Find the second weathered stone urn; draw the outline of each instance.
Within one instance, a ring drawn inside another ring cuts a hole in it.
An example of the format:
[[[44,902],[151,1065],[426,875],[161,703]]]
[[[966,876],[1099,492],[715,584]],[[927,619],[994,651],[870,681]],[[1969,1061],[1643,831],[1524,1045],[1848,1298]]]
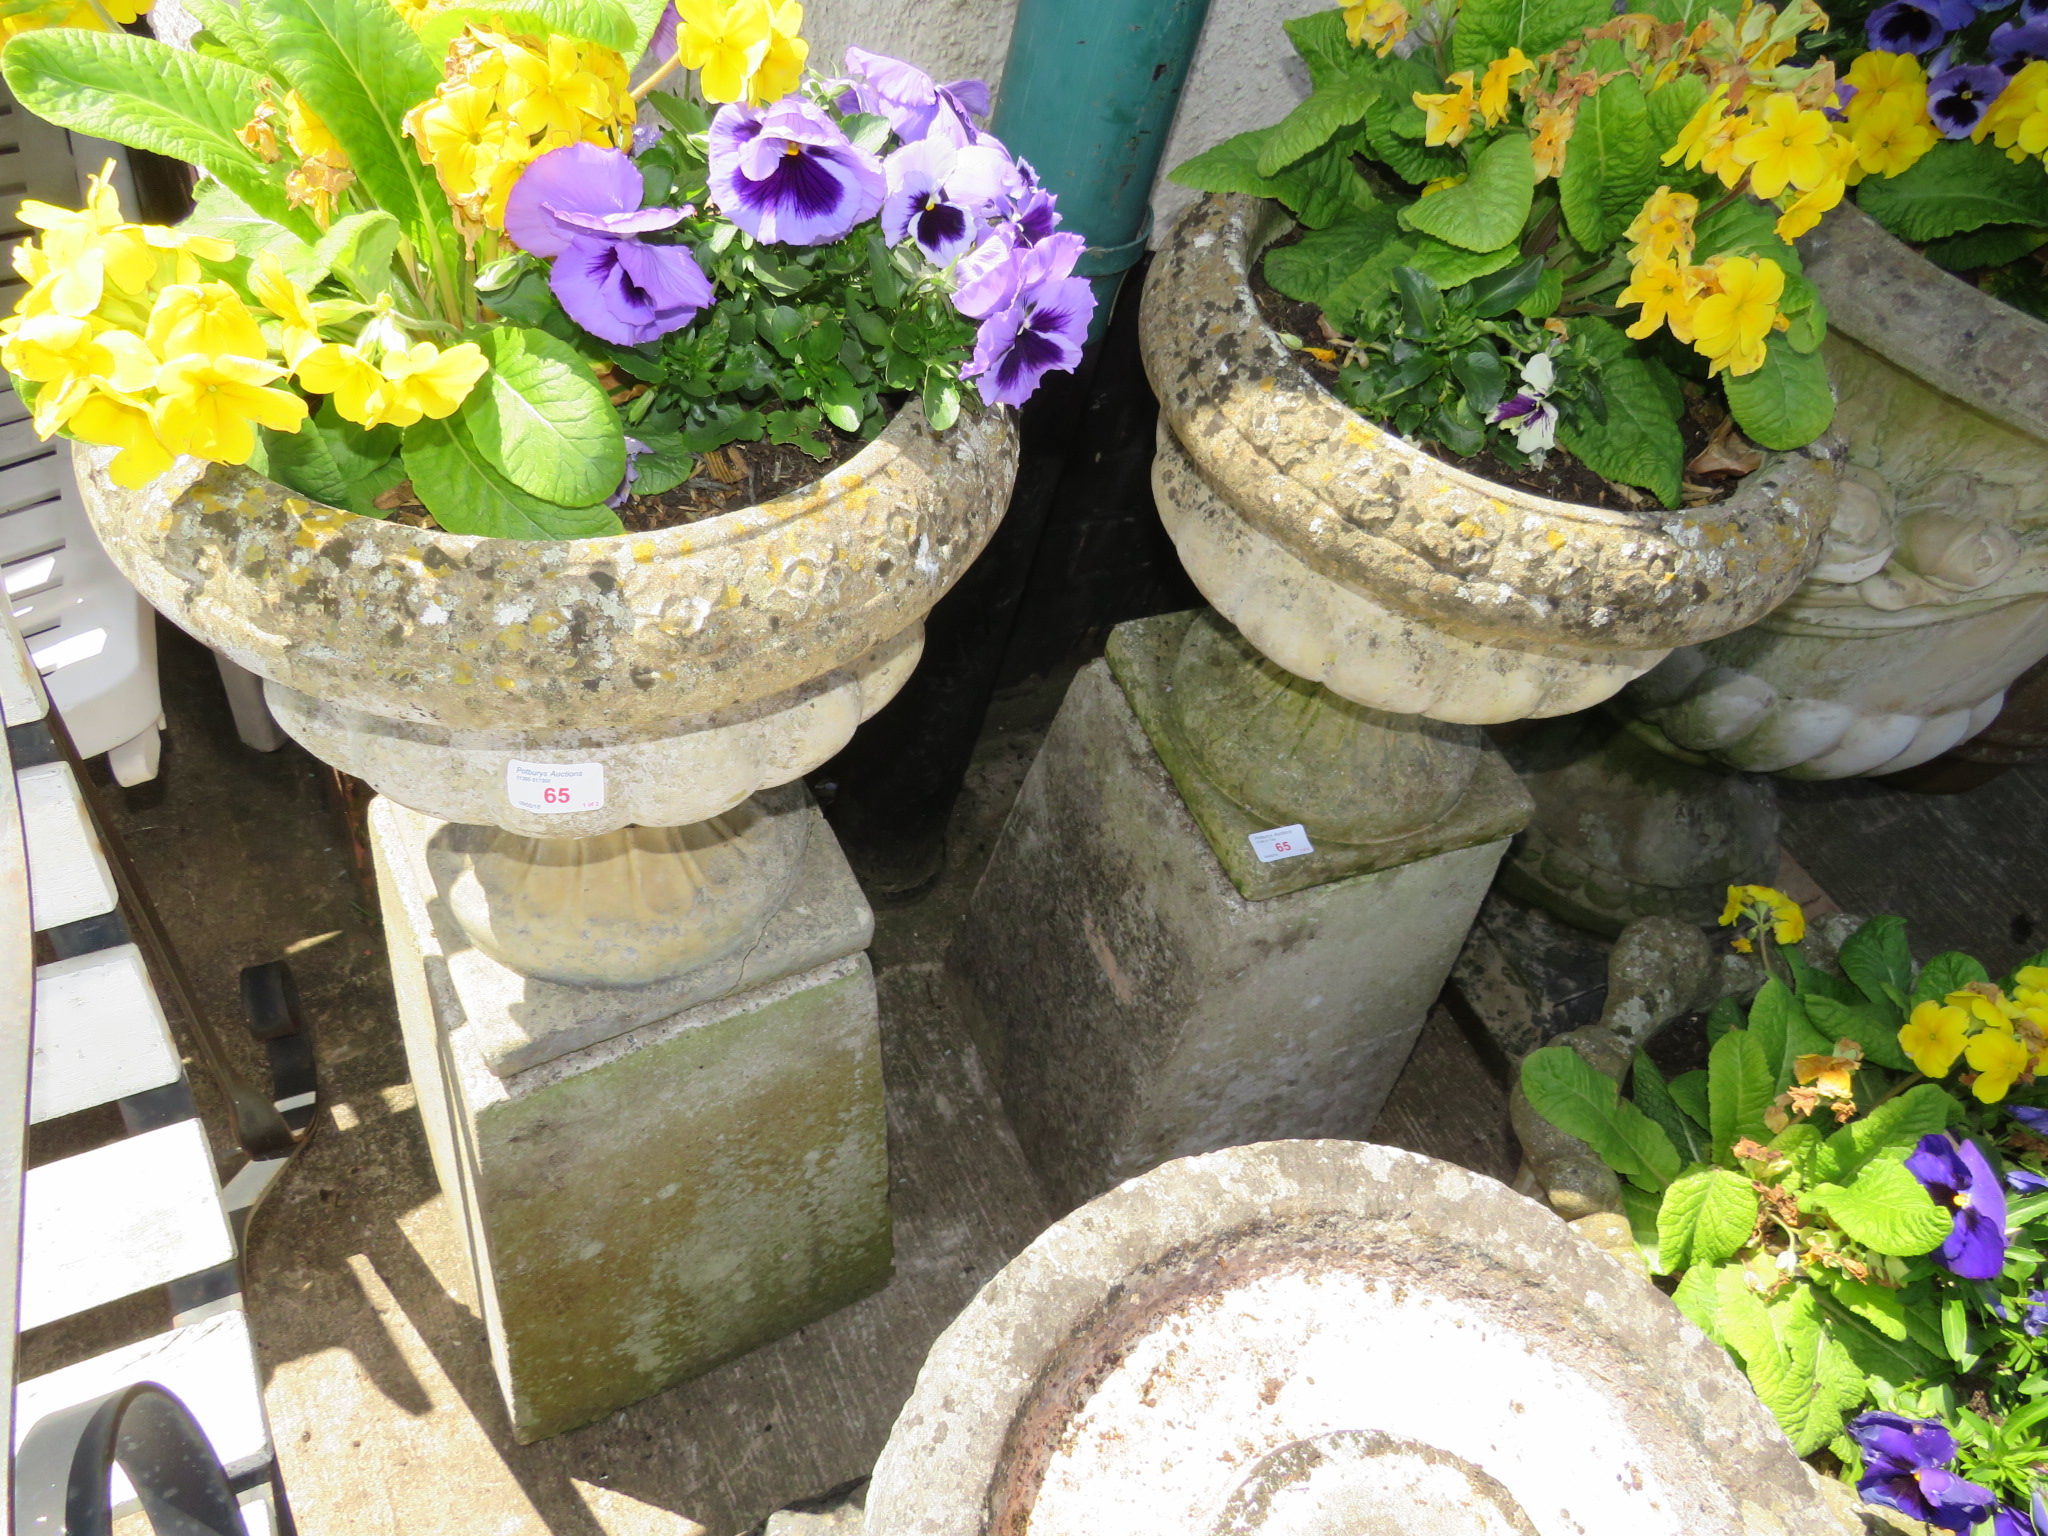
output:
[[[1710,922],[1729,880],[1771,879],[1776,859],[1776,797],[1766,773],[1807,780],[1886,775],[1914,769],[1982,733],[2000,713],[2009,685],[2048,654],[2048,326],[1934,266],[1853,207],[1841,207],[1800,243],[1805,269],[1830,308],[1824,354],[1836,394],[1841,480],[1819,559],[1796,590],[1745,628],[1677,650],[1609,706],[1630,723],[1626,735],[1535,782],[1542,847],[1533,839],[1512,868],[1518,887],[1574,921],[1613,932],[1635,915],[1665,913]],[[1616,827],[1654,822],[1653,834],[1632,844]],[[1697,826],[1732,829],[1729,838],[1693,836]]]
[[[98,449],[79,452],[85,499],[103,543],[144,596],[187,631],[263,678],[273,713],[308,750],[378,789],[370,827],[408,1052],[439,1177],[464,1221],[496,1364],[522,1439],[575,1427],[844,1305],[884,1282],[890,1268],[886,1149],[867,904],[799,780],[900,688],[919,658],[924,615],[984,546],[1006,506],[1017,455],[1011,414],[982,412],[938,434],[913,404],[854,459],[786,498],[658,532],[554,543],[459,536],[322,507],[243,469],[184,461],[139,493],[113,487]]]
[[[1156,253],[1141,313],[1144,360],[1161,408],[1154,486],[1163,522],[1212,611],[1124,625],[1101,663],[1078,679],[1011,816],[953,954],[1014,1123],[1057,1205],[1069,1205],[1165,1159],[1278,1136],[1365,1136],[1409,1051],[1511,835],[1529,818],[1529,800],[1479,726],[1581,710],[1610,696],[1678,647],[1746,626],[1790,594],[1811,566],[1842,482],[1824,451],[1773,458],[1727,504],[1682,512],[1616,512],[1554,502],[1475,478],[1367,421],[1327,391],[1265,321],[1253,289],[1255,263],[1290,222],[1277,203],[1211,196],[1185,213]]]

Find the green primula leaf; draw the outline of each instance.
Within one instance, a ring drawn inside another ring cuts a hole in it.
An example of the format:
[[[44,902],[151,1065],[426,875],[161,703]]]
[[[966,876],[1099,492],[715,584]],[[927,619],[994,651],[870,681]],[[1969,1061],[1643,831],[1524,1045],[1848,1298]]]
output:
[[[507,0],[502,4],[467,5],[435,10],[421,25],[417,34],[430,57],[440,60],[448,46],[468,25],[493,26],[500,30],[541,37],[557,34],[597,44],[627,56],[629,66],[637,55],[630,54],[635,27],[625,8],[608,0]]]
[[[1678,1153],[1665,1133],[1635,1106],[1619,1097],[1617,1085],[1567,1047],[1550,1047],[1533,1052],[1523,1063],[1521,1085],[1532,1107],[1559,1129],[1588,1143],[1611,1167],[1633,1182],[1655,1189],[1668,1184],[1681,1169]]]
[[[1709,1075],[1704,1069],[1694,1069],[1670,1080],[1666,1085],[1672,1099],[1686,1116],[1705,1132],[1711,1124],[1708,1089]]]
[[[1913,966],[1902,917],[1887,915],[1870,919],[1844,942],[1839,953],[1840,968],[1873,1004],[1902,1010],[1913,985]]]
[[[1371,84],[1347,82],[1316,90],[1269,130],[1259,148],[1256,168],[1260,175],[1270,177],[1328,143],[1334,135],[1360,121],[1379,98],[1378,90]]]
[[[949,379],[933,378],[926,383],[922,398],[927,421],[935,431],[944,431],[953,425],[959,415],[961,397],[958,382]]]
[[[1432,276],[1446,291],[1498,271],[1518,261],[1519,252],[1512,244],[1487,252],[1468,251],[1428,236],[1415,236],[1407,264]]]
[[[256,446],[248,465],[257,473],[332,507],[345,505],[351,480],[341,472],[321,433],[310,422],[295,433],[282,433],[266,427],[258,429]]]
[[[235,61],[261,74],[269,64],[260,41],[249,28],[234,0],[193,0],[184,7],[197,22],[233,55]]]
[[[1764,366],[1746,375],[1721,375],[1733,415],[1744,433],[1757,444],[1770,449],[1789,450],[1810,443],[1829,427],[1834,415],[1834,398],[1826,365],[1818,353],[1801,353],[1779,334],[1769,338]]]
[[[1657,1223],[1658,1250],[1667,1272],[1676,1272],[1697,1264],[1717,1264],[1735,1255],[1746,1243],[1754,1227],[1760,1207],[1759,1197],[1750,1180],[1725,1168],[1698,1167],[1684,1173],[1666,1190]]]
[[[1561,419],[1557,439],[1588,467],[1609,479],[1646,488],[1667,507],[1678,506],[1684,455],[1681,434],[1650,365],[1615,327],[1595,317],[1575,317],[1570,323],[1574,335],[1583,338],[1598,361],[1600,386],[1607,406],[1607,422]]]
[[[1656,148],[1642,91],[1632,74],[1619,74],[1581,104],[1559,183],[1559,196],[1566,222],[1574,239],[1586,251],[1599,252],[1622,236],[1659,183]]]
[[[1366,132],[1373,154],[1406,182],[1420,186],[1447,176],[1464,173],[1466,166],[1463,151],[1445,146],[1427,146],[1420,142],[1421,130],[1419,125],[1414,136],[1404,136],[1396,126],[1397,113],[1386,110],[1388,104],[1383,101],[1381,109],[1368,116]]]
[[[397,220],[380,209],[339,218],[314,246],[315,259],[341,279],[365,302],[372,301],[389,286],[391,264],[401,233]]]
[[[309,243],[320,231],[305,210],[290,208],[284,181],[291,167],[285,159],[267,166],[234,136],[261,104],[260,77],[252,71],[124,33],[100,33],[71,28],[55,28],[16,36],[0,59],[0,70],[19,105],[56,125],[199,165],[254,211]]]
[[[1942,140],[1902,174],[1887,178],[1873,177],[1858,189],[1858,205],[1894,234],[1911,241],[1937,240],[1995,224],[2048,224],[2048,181],[2033,158],[2015,164],[1991,144]]]
[[[624,435],[618,414],[588,366],[568,345],[541,330],[503,325],[477,335],[491,368],[464,402],[460,413],[470,438],[504,476],[530,495],[568,507],[586,506],[612,495],[625,475]]]
[[[1642,1253],[1652,1274],[1663,1274],[1669,1272],[1659,1252],[1657,1222],[1662,1196],[1625,1183],[1621,1190],[1624,1218],[1629,1222],[1631,1238]]]
[[[1704,102],[1709,89],[1701,76],[1681,74],[1665,85],[1648,93],[1644,98],[1652,144],[1659,157],[1659,174],[1674,178],[1685,174],[1680,166],[1662,167],[1660,156],[1674,146],[1680,133]]]
[[[1940,1001],[1952,992],[1961,990],[1972,983],[1989,981],[1989,977],[1982,964],[1969,955],[1958,952],[1948,952],[1933,957],[1920,972],[1914,983],[1908,1002],[1908,1010],[1924,1001]]]
[[[623,53],[626,62],[630,68],[641,59],[672,0],[622,0],[631,28],[631,38]]]
[[[1312,230],[1327,227],[1347,215],[1374,207],[1375,197],[1351,164],[1350,135],[1346,134],[1268,178],[1258,170],[1260,156],[1273,128],[1264,128],[1239,135],[1178,166],[1169,179],[1200,191],[1244,194],[1278,199]]]
[[[1508,268],[1508,264],[1488,281],[1474,283],[1465,307],[1481,319],[1494,319],[1518,309],[1540,288],[1547,273],[1541,257],[1531,257]]]
[[[1239,134],[1182,163],[1170,172],[1168,180],[1198,191],[1227,194],[1232,193],[1269,197],[1276,196],[1271,179],[1257,171],[1258,158],[1271,128],[1261,128]]]
[[[1452,41],[1452,70],[1483,70],[1488,63],[1505,56],[1516,46],[1533,59],[1576,37],[1581,31],[1611,19],[1613,13],[1607,0],[1465,0],[1458,10]]]
[[[1865,1378],[1847,1351],[1828,1329],[1814,1288],[1802,1284],[1768,1306],[1750,1290],[1740,1272],[1723,1269],[1716,1272],[1717,1323],[1724,1342],[1739,1356],[1753,1387],[1801,1456],[1813,1453],[1840,1432],[1848,1416],[1865,1399]]]
[[[1530,296],[1517,306],[1518,312],[1528,319],[1537,320],[1545,319],[1554,314],[1562,302],[1562,274],[1554,267],[1545,270],[1539,283]]]
[[[1802,1203],[1824,1211],[1852,1239],[1877,1252],[1909,1258],[1931,1251],[1946,1239],[1953,1225],[1950,1213],[1936,1205],[1926,1189],[1900,1159],[1876,1158],[1866,1163],[1850,1184],[1820,1183],[1806,1193]]]
[[[268,218],[259,215],[218,180],[207,179],[196,188],[193,213],[178,226],[181,231],[224,239],[234,244],[238,253],[252,261],[266,251],[275,255],[287,276],[309,290],[326,275],[326,267],[315,253],[315,247]]]
[[[1679,1153],[1681,1162],[1687,1164],[1710,1161],[1712,1153],[1704,1127],[1696,1122],[1677,1104],[1660,1070],[1645,1052],[1637,1049],[1631,1074],[1632,1097],[1638,1108],[1662,1129]]]
[[[400,447],[400,430],[394,426],[367,428],[342,418],[329,398],[312,417],[312,424],[322,438],[338,472],[345,481],[353,483],[372,475],[390,463]]]
[[[1673,1295],[1673,1301],[1685,1316],[1717,1343],[1723,1343],[1719,1330],[1719,1276],[1731,1269],[1739,1275],[1740,1266],[1714,1266],[1695,1264],[1685,1271]]]
[[[1978,1352],[1975,1348],[1967,1305],[1962,1297],[1951,1295],[1942,1301],[1939,1331],[1948,1357],[1967,1370],[1975,1362]]]
[[[1790,1083],[1792,1053],[1787,1047],[1794,1037],[1795,1017],[1802,1026],[1806,1021],[1803,1008],[1793,993],[1775,978],[1767,979],[1750,1005],[1747,1023],[1748,1031],[1763,1049],[1766,1058],[1772,1065],[1775,1078],[1774,1091],[1782,1091]]]
[[[1464,182],[1417,201],[1401,211],[1402,224],[1470,251],[1492,252],[1518,239],[1533,200],[1534,172],[1528,136],[1509,132],[1478,153]]]
[[[1711,1131],[1716,1159],[1724,1168],[1737,1166],[1731,1149],[1737,1140],[1747,1137],[1761,1142],[1769,1137],[1763,1116],[1776,1095],[1774,1064],[1769,1061],[1761,1044],[1746,1030],[1732,1030],[1715,1042],[1709,1053],[1708,1086]]]
[[[407,479],[402,459],[394,456],[382,466],[349,485],[341,504],[356,514],[382,520],[390,515],[387,510],[376,505],[377,499]]]
[[[1741,255],[1769,258],[1778,264],[1788,276],[1803,275],[1803,268],[1795,249],[1776,235],[1773,211],[1746,198],[1740,198],[1696,222],[1695,263],[1703,263],[1714,255]]]
[[[1906,1312],[1899,1319],[1905,1335],[1894,1340],[1871,1317],[1871,1311],[1886,1309],[1881,1299],[1853,1307],[1844,1301],[1837,1288],[1823,1296],[1823,1310],[1829,1314],[1834,1334],[1866,1377],[1897,1389],[1931,1374],[1942,1366],[1940,1360],[1911,1336],[1915,1319]],[[1824,1271],[1832,1283],[1862,1286],[1833,1270]]]
[[[1741,0],[1648,0],[1643,9],[1661,20],[1680,24],[1689,28],[1695,26],[1715,12],[1733,18],[1741,10]]]
[[[1897,1039],[1902,1020],[1892,1005],[1873,1006],[1867,1003],[1845,1004],[1826,996],[1811,994],[1802,1000],[1807,1016],[1831,1050],[1836,1041],[1845,1038],[1853,1040],[1862,1048],[1866,1062],[1895,1070],[1906,1070],[1910,1065]]]
[[[395,216],[416,244],[452,266],[458,251],[450,210],[431,167],[423,164],[412,141],[401,136],[401,122],[408,109],[434,94],[442,72],[390,0],[243,0],[244,13],[281,75],[334,134],[371,202]]]
[[[499,474],[455,419],[425,420],[405,430],[402,455],[415,492],[440,525],[450,532],[506,538],[562,540],[616,535],[624,530],[615,512],[603,504],[569,507],[533,497]]]
[[[2022,225],[1990,225],[1974,232],[1931,242],[1922,253],[1946,269],[1961,272],[2007,264],[2031,253],[2048,242],[2048,229]]]
[[[1383,205],[1348,216],[1324,229],[1308,232],[1297,244],[1268,251],[1264,266],[1266,280],[1283,295],[1327,309],[1330,296],[1399,233],[1394,210]]]
[[[1935,1084],[1923,1082],[1830,1134],[1815,1162],[1814,1173],[1818,1179],[1840,1184],[1851,1180],[1871,1162],[1882,1157],[1904,1158],[1925,1135],[1944,1130],[1962,1117],[1963,1108],[1951,1095]]]
[[[1282,25],[1308,69],[1312,88],[1319,92],[1354,82],[1369,82],[1377,78],[1379,61],[1371,50],[1352,47],[1341,10],[1331,9],[1287,20]]]
[[[1854,1279],[1837,1270],[1823,1269],[1817,1272],[1824,1276],[1833,1300],[1892,1340],[1903,1341],[1908,1335],[1905,1319],[1905,1303],[1897,1290]]]
[[[1744,1010],[1734,997],[1724,996],[1716,1000],[1708,1012],[1705,1028],[1709,1047],[1729,1030],[1743,1027],[1745,1019]]]

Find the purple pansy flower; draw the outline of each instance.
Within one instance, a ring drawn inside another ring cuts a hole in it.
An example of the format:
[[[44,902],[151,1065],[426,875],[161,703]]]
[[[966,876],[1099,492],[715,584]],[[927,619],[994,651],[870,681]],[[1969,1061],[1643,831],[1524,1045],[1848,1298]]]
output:
[[[2028,21],[2048,17],[2048,0],[2021,0],[2020,9],[2020,16]]]
[[[2023,1320],[2024,1331],[2031,1337],[2039,1337],[2048,1330],[2048,1290],[2035,1290],[2027,1297],[2027,1307]]]
[[[992,234],[958,262],[954,270],[955,290],[951,301],[958,312],[972,319],[984,319],[1011,307],[1016,301],[1027,271],[1023,257],[1034,249],[1043,255],[1043,270],[1058,268],[1062,276],[1071,272],[1086,247],[1082,236],[1072,233],[1056,234],[1033,246],[1020,246],[1006,229]]]
[[[639,236],[672,227],[692,211],[688,206],[641,209],[644,181],[627,155],[615,149],[581,143],[552,150],[529,164],[507,199],[505,231],[525,251],[552,259],[549,285],[566,312],[588,332],[615,343],[634,346],[688,325],[715,298],[710,285],[687,245],[651,245]]]
[[[1935,125],[1951,140],[1967,138],[2005,88],[2007,77],[2003,71],[1992,65],[1959,65],[1944,70],[1930,78],[1928,85],[1928,112]]]
[[[2048,1136],[2048,1109],[2030,1106],[2006,1104],[2007,1112],[2025,1128],[2037,1134]]]
[[[1839,77],[1833,88],[1832,99],[1823,106],[1824,115],[1832,121],[1846,121],[1847,110],[1857,93],[1858,87]]]
[[[1942,1132],[1925,1135],[1904,1163],[1940,1207],[1954,1215],[1953,1229],[1936,1254],[1941,1265],[1962,1278],[1986,1280],[1996,1277],[2003,1267],[2007,1241],[2005,1230],[2007,1204],[2004,1190],[1984,1153],[1973,1143]]]
[[[2010,1503],[2001,1503],[1992,1513],[1992,1536],[2043,1536],[2032,1512]]]
[[[992,275],[987,292],[1008,291],[1008,302],[986,311],[977,335],[975,353],[961,376],[975,379],[983,399],[992,404],[1021,404],[1035,391],[1046,372],[1072,369],[1078,364],[1097,300],[1087,280],[1070,275],[1084,245],[1078,236],[1057,236],[1037,246],[1009,250],[1007,275]]]
[[[2006,1179],[2007,1188],[2016,1194],[2027,1195],[2048,1192],[2048,1177],[2028,1169],[2016,1168],[2007,1170]]]
[[[1936,1421],[1911,1419],[1894,1413],[1869,1411],[1849,1423],[1848,1431],[1865,1453],[1865,1470],[1857,1485],[1859,1494],[1870,1503],[1892,1508],[1912,1518],[1951,1532],[1966,1532],[1990,1516],[1995,1501],[1992,1493],[1946,1469],[1958,1451],[1952,1435]]]
[[[1016,169],[1005,152],[991,140],[962,147],[934,137],[900,147],[883,162],[888,188],[881,211],[882,232],[892,246],[912,237],[935,264],[946,267],[972,246],[984,230],[986,218],[1009,201],[1017,184]]]
[[[1547,397],[1555,382],[1555,364],[1548,354],[1539,352],[1527,359],[1521,371],[1523,390],[1496,406],[1488,418],[1492,424],[1504,426],[1515,433],[1518,450],[1536,455],[1545,452],[1554,444],[1558,409]]]
[[[1989,57],[2008,74],[2014,73],[2027,61],[2048,58],[2048,18],[2030,22],[2008,21],[1994,30],[1988,44]]]
[[[831,243],[880,211],[887,183],[879,159],[853,145],[836,123],[814,104],[794,93],[758,112],[738,102],[721,107],[709,131],[709,189],[720,211],[746,232],[763,242],[807,246]]]
[[[979,135],[971,119],[988,115],[991,95],[986,81],[962,80],[943,85],[908,63],[850,46],[845,53],[845,67],[852,78],[838,102],[841,111],[871,113],[885,117],[904,144],[935,136],[957,146],[976,143]]]
[[[631,496],[638,476],[636,461],[638,457],[653,451],[648,445],[629,435],[624,438],[626,458],[625,469],[620,485],[611,496],[606,498],[606,505],[616,510],[624,506]]]
[[[1932,5],[1923,6],[1911,0],[1890,0],[1870,14],[1866,22],[1867,41],[1872,50],[1900,53],[1923,54],[1940,45],[1950,30]]]

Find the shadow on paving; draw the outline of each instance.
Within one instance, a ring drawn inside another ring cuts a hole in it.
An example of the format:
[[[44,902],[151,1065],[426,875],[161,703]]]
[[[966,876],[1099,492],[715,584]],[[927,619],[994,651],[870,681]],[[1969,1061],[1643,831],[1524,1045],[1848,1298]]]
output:
[[[261,1056],[239,1029],[238,968],[288,952],[316,1032],[324,1104],[316,1135],[257,1218],[246,1292],[286,1483],[304,1536],[402,1531],[407,1536],[731,1536],[780,1505],[843,1483],[868,1471],[934,1337],[995,1271],[1044,1227],[1045,1210],[962,1027],[946,1002],[939,961],[1058,697],[1013,700],[994,714],[955,821],[948,870],[927,894],[880,910],[875,945],[889,1109],[898,1270],[885,1291],[790,1337],[583,1429],[528,1447],[512,1442],[456,1229],[435,1184],[407,1074],[381,941],[317,764],[293,744],[267,756],[240,745],[206,651],[165,625],[160,658],[169,729],[161,779],[111,796],[162,915],[246,1072],[261,1072]],[[1438,1011],[1383,1117],[1385,1139],[1505,1178],[1513,1169],[1502,1095],[1446,1014]],[[222,1102],[187,1051],[196,1094],[222,1153]]]

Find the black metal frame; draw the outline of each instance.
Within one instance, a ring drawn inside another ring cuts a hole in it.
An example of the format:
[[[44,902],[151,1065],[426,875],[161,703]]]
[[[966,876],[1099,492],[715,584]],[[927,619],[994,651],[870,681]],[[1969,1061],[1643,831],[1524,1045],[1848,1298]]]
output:
[[[144,1381],[49,1415],[30,1428],[14,1460],[14,1536],[111,1536],[113,1516],[110,1475],[117,1462],[129,1478],[157,1536],[249,1536],[228,1477],[208,1439],[182,1401],[158,1384]]]

